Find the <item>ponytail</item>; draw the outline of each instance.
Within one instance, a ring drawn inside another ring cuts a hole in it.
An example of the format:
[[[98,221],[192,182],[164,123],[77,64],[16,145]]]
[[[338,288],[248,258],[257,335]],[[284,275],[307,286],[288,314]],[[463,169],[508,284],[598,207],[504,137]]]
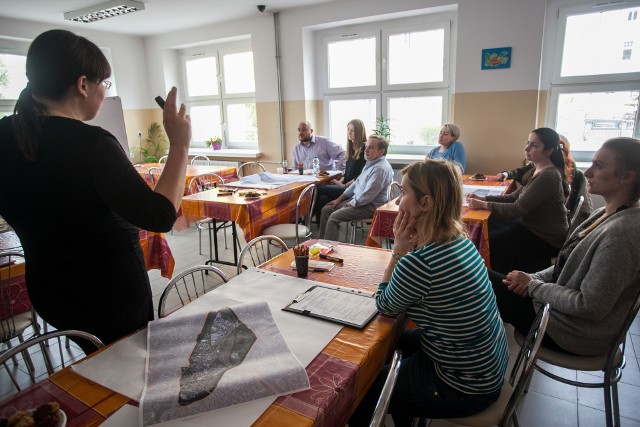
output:
[[[36,156],[42,127],[42,117],[47,115],[46,107],[41,103],[34,99],[32,92],[32,84],[28,83],[26,87],[21,92],[15,106],[12,121],[14,131],[19,149],[27,159],[32,161],[36,160]]]
[[[563,191],[567,197],[569,193],[569,186],[567,182],[567,177],[565,173],[565,160],[560,143],[560,136],[555,130],[548,128],[539,128],[532,131],[534,133],[539,137],[543,144],[545,150],[552,150],[550,157],[550,160],[559,171],[562,177]]]

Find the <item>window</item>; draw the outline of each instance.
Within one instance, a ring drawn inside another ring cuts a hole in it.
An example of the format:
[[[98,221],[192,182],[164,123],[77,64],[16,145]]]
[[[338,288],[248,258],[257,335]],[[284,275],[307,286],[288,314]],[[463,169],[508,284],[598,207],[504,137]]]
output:
[[[640,89],[640,57],[633,54],[633,46],[640,42],[640,23],[637,19],[637,12],[640,8],[640,1],[631,1],[613,6],[592,6],[560,10],[556,48],[556,61],[551,84],[550,111],[550,124],[568,138],[576,160],[588,161],[606,139],[619,136],[638,137],[638,109]]]
[[[207,139],[220,135],[226,148],[252,148],[258,145],[253,54],[249,47],[229,47],[215,50],[193,50],[182,52],[187,104],[192,123],[192,147],[203,147]]]
[[[448,108],[450,73],[450,21],[422,24],[418,26],[405,25],[397,22],[387,23],[368,24],[346,29],[334,29],[321,34],[326,73],[324,80],[325,121],[329,123],[329,135],[335,142],[346,143],[346,126],[351,119],[358,118],[364,121],[368,134],[375,129],[376,118],[381,116],[388,121],[391,131],[391,152],[414,153],[424,153],[426,145],[436,145],[440,126],[448,117]],[[350,33],[336,35],[337,31]]]
[[[26,59],[26,55],[6,54],[0,54],[0,118],[12,114],[15,103],[20,93],[28,83],[25,75]]]

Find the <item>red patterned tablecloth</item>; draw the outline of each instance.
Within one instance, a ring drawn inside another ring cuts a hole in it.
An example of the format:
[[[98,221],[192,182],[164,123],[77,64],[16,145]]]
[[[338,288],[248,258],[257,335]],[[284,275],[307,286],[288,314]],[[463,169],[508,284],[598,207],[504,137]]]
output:
[[[218,196],[218,189],[213,189],[183,197],[181,205],[181,213],[189,217],[210,218],[226,221],[233,221],[241,227],[247,242],[256,237],[261,235],[263,229],[272,225],[294,222],[297,201],[300,194],[309,183],[295,183],[271,190],[267,190],[265,195],[257,199],[247,200],[237,192],[230,196]],[[302,206],[305,212],[306,206]]]
[[[237,171],[235,167],[223,166],[188,165],[186,170],[184,196],[189,194],[189,184],[192,178],[199,175],[207,173],[216,173],[226,182],[234,181],[238,179]],[[159,177],[164,164],[152,163],[146,163],[142,165],[149,169],[154,168],[161,168],[158,172],[151,171],[154,176],[153,181],[149,173],[141,173],[141,175],[152,188]]]
[[[329,427],[345,425],[352,411],[362,399],[395,346],[395,342],[405,326],[404,318],[377,315],[363,330],[345,326],[306,368],[311,384],[311,389],[278,398],[253,425],[262,427],[301,426],[322,426]],[[98,424],[127,402],[127,398],[85,379],[68,368],[40,382],[12,398],[0,404],[0,416],[19,409],[31,408],[47,401],[55,400],[60,402],[69,419],[67,426],[92,426]],[[307,279],[372,291],[376,290],[390,257],[390,252],[386,250],[341,244],[337,248],[336,254],[344,259],[344,263],[325,273],[311,272]],[[294,256],[291,250],[261,265],[263,269],[294,276],[290,266]],[[308,241],[307,246],[315,242]]]
[[[475,245],[478,251],[485,261],[487,267],[490,267],[490,258],[488,228],[488,219],[491,212],[484,210],[475,210],[464,208],[462,218],[467,229],[468,237]],[[380,247],[383,240],[388,238],[393,239],[393,225],[398,213],[398,208],[394,199],[376,210],[369,233],[366,244],[372,247]],[[471,180],[469,175],[465,175],[464,184],[471,185],[496,186],[504,187],[504,194],[513,190],[514,184],[511,180],[502,182],[490,177],[483,181]]]

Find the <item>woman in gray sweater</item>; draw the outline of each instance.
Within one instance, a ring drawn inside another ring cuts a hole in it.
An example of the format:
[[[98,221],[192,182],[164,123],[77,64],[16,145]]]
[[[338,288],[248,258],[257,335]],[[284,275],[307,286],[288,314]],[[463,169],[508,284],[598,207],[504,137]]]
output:
[[[545,346],[582,355],[594,355],[606,352],[629,311],[640,288],[640,168],[640,141],[630,138],[615,138],[606,141],[593,158],[591,167],[585,172],[589,193],[603,196],[605,206],[595,212],[573,232],[563,245],[555,265],[531,275],[518,271],[512,271],[505,276],[493,273],[491,277],[499,308],[503,320],[514,325],[517,330],[526,334],[537,310],[546,302],[552,305],[551,318],[545,339]]]
[[[558,134],[550,128],[538,128],[530,133],[524,150],[528,160],[532,162],[535,168],[533,174],[525,184],[512,193],[507,195],[482,197],[471,194],[468,198],[469,206],[474,209],[490,210],[493,218],[519,220],[502,229],[497,229],[490,224],[489,233],[489,241],[491,265],[494,270],[504,273],[514,270],[533,272],[543,269],[551,263],[551,258],[556,256],[566,237],[568,228],[567,216],[564,203],[568,194],[568,187],[564,173],[565,165]]]

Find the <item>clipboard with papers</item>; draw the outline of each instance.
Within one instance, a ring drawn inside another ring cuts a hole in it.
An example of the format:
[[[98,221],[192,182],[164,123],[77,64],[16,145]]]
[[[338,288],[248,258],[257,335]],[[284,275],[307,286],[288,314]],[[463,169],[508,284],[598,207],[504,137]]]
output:
[[[328,287],[316,285],[311,287],[292,300],[283,310],[330,321],[354,327],[360,329],[364,328],[377,313],[375,299],[372,293],[343,287]]]

